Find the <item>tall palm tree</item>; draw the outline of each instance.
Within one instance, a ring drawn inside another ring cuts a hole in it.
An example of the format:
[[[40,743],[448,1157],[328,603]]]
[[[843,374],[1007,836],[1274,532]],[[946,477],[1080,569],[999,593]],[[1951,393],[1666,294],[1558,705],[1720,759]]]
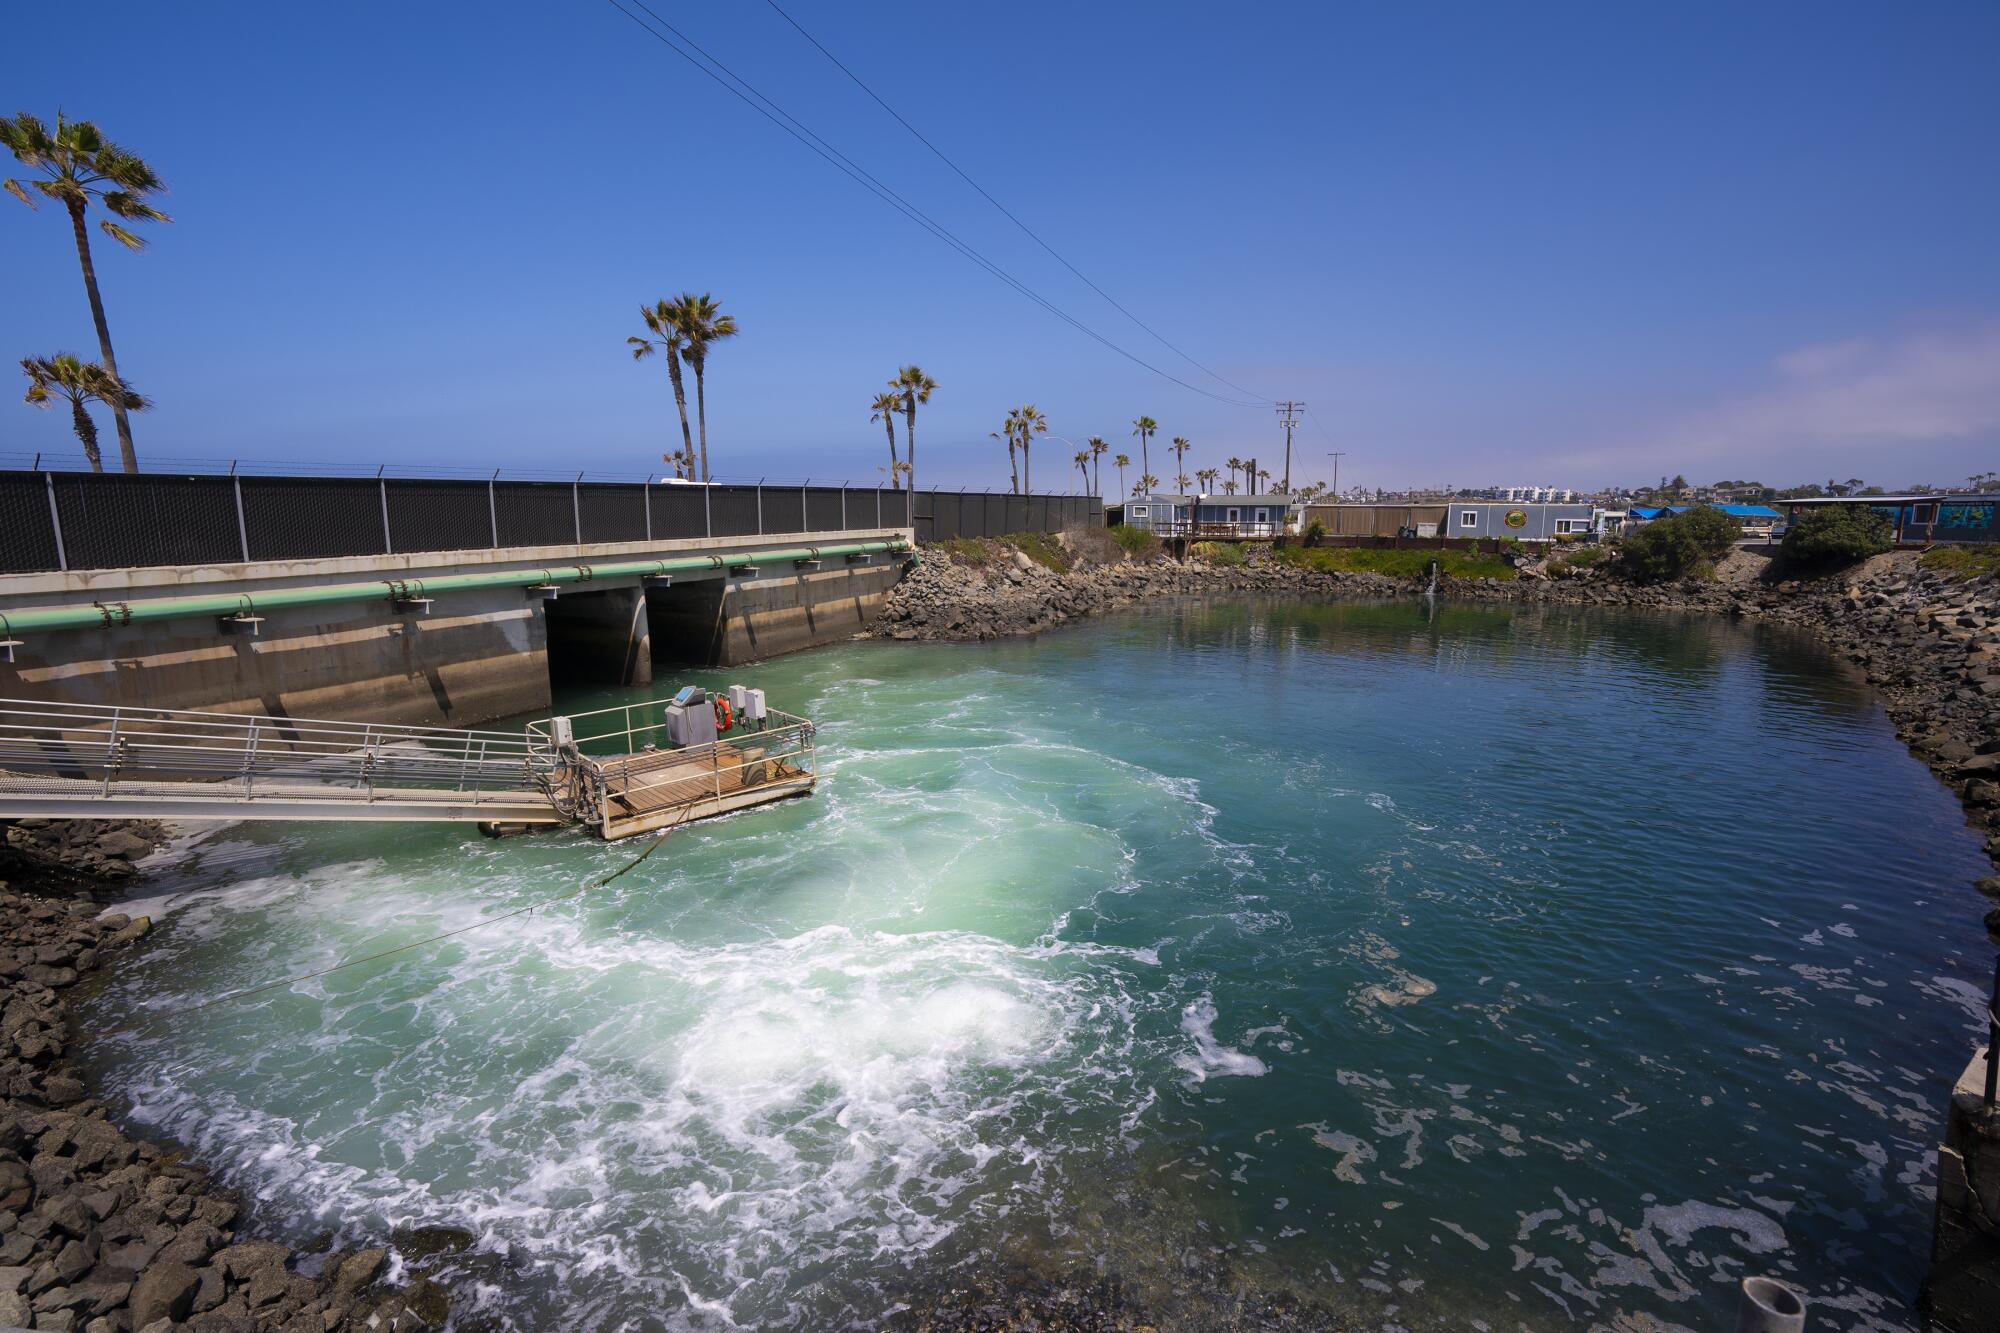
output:
[[[1242,459],[1233,456],[1226,460],[1226,465],[1230,473],[1230,481],[1234,483],[1237,475],[1245,465]],[[1233,489],[1230,493],[1234,493]]]
[[[1023,495],[1031,492],[1030,445],[1032,435],[1048,433],[1047,418],[1031,404],[1016,409],[1017,430],[1021,452],[1021,482]]]
[[[675,308],[663,298],[650,308],[642,304],[640,308],[641,318],[652,338],[630,336],[626,339],[635,361],[642,360],[657,351],[664,353],[683,435],[683,448],[691,455],[694,447],[688,415],[681,360],[685,339],[677,327]],[[679,463],[671,452],[666,461],[676,462],[676,475],[679,476]]]
[[[1185,437],[1174,437],[1171,443],[1171,448],[1176,457],[1177,483],[1183,494],[1188,488],[1188,479],[1185,473],[1185,454],[1191,446],[1191,442]]]
[[[1225,494],[1231,495],[1235,495],[1239,489],[1237,480],[1232,476],[1225,484],[1224,488]]]
[[[1134,497],[1149,494],[1159,484],[1157,478],[1149,474],[1142,474],[1136,483],[1133,492]]]
[[[151,405],[148,400],[125,385],[102,364],[84,361],[72,353],[58,353],[52,357],[24,357],[19,364],[31,383],[24,398],[28,404],[47,409],[58,397],[69,402],[72,411],[72,425],[94,473],[103,471],[96,425],[84,405],[92,401],[126,411],[142,411]]]
[[[938,387],[936,381],[915,365],[900,367],[895,378],[889,381],[889,386],[903,397],[906,420],[905,443],[909,467],[907,471],[908,485],[912,493],[914,488],[914,426],[917,405],[927,403],[932,392]]]
[[[1142,415],[1133,422],[1134,432],[1141,440],[1142,452],[1141,466],[1143,473],[1149,473],[1149,456],[1146,443],[1158,428],[1158,423],[1149,416]]]
[[[1267,469],[1258,468],[1255,472],[1253,480],[1260,486],[1267,484],[1271,477],[1271,472]],[[1253,490],[1253,493],[1265,493],[1263,492]]]
[[[1219,470],[1213,467],[1197,470],[1196,476],[1206,492],[1212,492],[1214,484],[1220,475]]]
[[[1129,456],[1121,452],[1116,454],[1113,461],[1119,475],[1118,491],[1121,496],[1125,494],[1125,489],[1123,479],[1124,471],[1131,463]]]
[[[1092,474],[1087,487],[1094,494],[1101,495],[1101,475],[1099,464],[1102,455],[1109,450],[1108,442],[1098,436],[1091,436],[1085,442],[1092,459]]]
[[[1016,448],[1018,429],[1018,411],[1010,411],[1003,424],[1003,432],[990,433],[991,438],[1004,438],[1007,445],[1010,469],[1010,493],[1020,493],[1019,473],[1016,456]]]
[[[1090,466],[1091,454],[1088,448],[1077,451],[1073,458],[1074,463],[1078,468],[1082,478],[1082,483],[1086,493],[1090,490],[1091,486]]]
[[[42,174],[28,183],[37,193],[62,203],[69,216],[98,340],[103,369],[115,380],[119,378],[107,321],[93,263],[85,217],[90,200],[96,198],[113,218],[99,221],[100,230],[131,251],[143,251],[146,241],[114,220],[171,222],[172,218],[147,203],[145,198],[166,188],[151,167],[139,157],[104,138],[93,122],[65,120],[59,113],[53,134],[39,119],[23,111],[10,120],[0,116],[0,139],[22,165]],[[112,406],[124,472],[135,473],[138,467],[128,417],[129,405],[114,395]],[[0,180],[0,186],[32,208],[37,205],[20,180]]]
[[[877,394],[871,406],[872,411],[871,420],[881,420],[885,426],[891,459],[890,474],[893,478],[899,474],[900,468],[894,434],[894,417],[902,408],[902,400],[894,393],[885,391]]]
[[[711,477],[706,437],[705,408],[705,360],[715,342],[738,335],[739,329],[733,316],[723,314],[710,294],[684,293],[668,305],[671,327],[680,334],[682,341],[680,352],[694,372],[697,390],[697,428],[699,439],[700,480],[707,482]]]

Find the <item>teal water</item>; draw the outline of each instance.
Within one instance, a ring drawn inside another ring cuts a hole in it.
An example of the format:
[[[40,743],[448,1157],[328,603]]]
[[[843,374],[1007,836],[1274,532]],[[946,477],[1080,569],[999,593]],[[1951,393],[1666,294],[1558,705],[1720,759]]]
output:
[[[489,930],[94,1045],[120,1109],[191,1145],[292,1238],[445,1222],[481,1237],[458,1288],[513,1328],[866,1328],[962,1266],[1112,1267],[1174,1327],[1213,1327],[1216,1291],[1319,1304],[1366,1328],[1729,1327],[1738,1275],[1775,1272],[1810,1294],[1818,1328],[1908,1329],[1928,1238],[1933,1148],[1948,1079],[1970,1054],[1989,955],[1970,882],[1985,865],[1950,796],[1903,749],[1863,683],[1806,641],[1716,619],[1497,608],[1230,603],[1162,609],[1005,645],[849,645],[732,673],[820,721],[824,785],[815,798],[688,828],[606,889]],[[163,923],[87,1015],[98,1030],[456,926],[599,877],[638,851],[561,834],[492,842],[453,828],[238,826],[210,835],[157,891]]]

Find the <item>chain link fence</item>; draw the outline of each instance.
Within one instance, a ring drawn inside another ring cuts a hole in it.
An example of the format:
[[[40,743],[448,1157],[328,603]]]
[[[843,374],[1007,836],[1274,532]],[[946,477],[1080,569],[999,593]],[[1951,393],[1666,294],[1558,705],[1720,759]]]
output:
[[[542,546],[561,546],[911,528],[925,541],[1103,524],[1102,500],[1091,497],[896,490],[846,486],[464,480],[266,475],[189,475],[0,470],[0,573],[233,563]]]

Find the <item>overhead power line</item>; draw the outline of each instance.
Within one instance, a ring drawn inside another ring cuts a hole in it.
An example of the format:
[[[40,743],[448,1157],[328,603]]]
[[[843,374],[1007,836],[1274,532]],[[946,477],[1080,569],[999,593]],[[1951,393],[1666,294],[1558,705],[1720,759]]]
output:
[[[766,0],[767,4],[878,105],[982,197],[1072,274],[1139,328],[1187,362],[1220,383],[1240,393],[1267,403],[1271,400],[1226,378],[1192,357],[1145,322],[1085,274],[966,172],[950,157],[877,93],[872,87],[828,49],[775,0]]]
[[[1258,408],[1268,406],[1268,400],[1244,401],[1219,394],[1187,381],[1139,357],[1072,316],[1014,277],[838,150],[723,64],[640,0],[606,1],[640,28],[720,86],[921,227],[1008,286],[1111,351],[1158,376],[1198,394],[1235,407]],[[653,21],[640,18],[634,7]]]

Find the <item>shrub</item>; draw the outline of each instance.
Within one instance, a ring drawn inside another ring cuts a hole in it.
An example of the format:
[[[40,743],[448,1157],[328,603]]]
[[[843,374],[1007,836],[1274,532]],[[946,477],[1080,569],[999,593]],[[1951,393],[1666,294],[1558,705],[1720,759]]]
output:
[[[1398,578],[1415,579],[1424,577],[1431,561],[1437,561],[1444,576],[1463,579],[1479,578],[1512,579],[1517,573],[1503,556],[1458,549],[1323,548],[1290,547],[1274,552],[1277,560],[1303,568],[1331,572],[1372,572]]]
[[[973,567],[983,567],[993,561],[994,551],[980,539],[960,537],[933,542],[932,546]]]
[[[1665,582],[1699,575],[1705,566],[1712,570],[1712,562],[1727,552],[1740,536],[1740,528],[1732,518],[1711,506],[1703,506],[1676,516],[1651,521],[1625,540],[1623,559],[1628,574],[1639,582]]]
[[[1229,567],[1242,567],[1246,562],[1243,551],[1235,543],[1204,541],[1194,543],[1191,549],[1193,555],[1210,564]]]
[[[1951,579],[1965,579],[2000,574],[2000,544],[1979,544],[1967,546],[1940,546],[1924,552],[1918,560],[1924,569],[1940,573]]]
[[[1302,535],[1302,544],[1307,547],[1318,547],[1326,535],[1324,524],[1318,519],[1313,519],[1306,526]]]
[[[1071,563],[1069,555],[1052,535],[1040,532],[1025,531],[1009,534],[1002,539],[1017,548],[1035,562],[1057,573],[1067,572]]]
[[[1888,516],[1872,508],[1849,506],[1818,506],[1798,515],[1780,544],[1785,561],[1807,567],[1834,568],[1848,565],[1890,549],[1894,532]]]
[[[1107,529],[1113,539],[1128,555],[1143,557],[1157,552],[1160,547],[1159,539],[1146,529],[1127,524],[1120,524]]]

